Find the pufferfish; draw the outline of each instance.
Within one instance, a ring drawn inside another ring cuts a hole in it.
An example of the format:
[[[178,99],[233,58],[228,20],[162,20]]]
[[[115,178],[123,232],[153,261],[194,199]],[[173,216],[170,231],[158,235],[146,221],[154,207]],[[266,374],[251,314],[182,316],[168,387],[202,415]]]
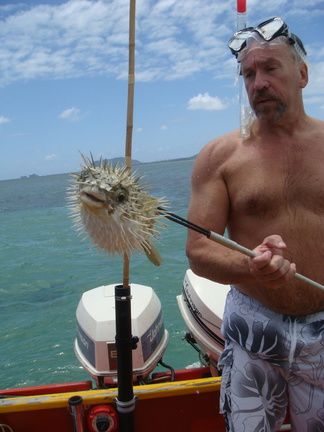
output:
[[[164,224],[158,220],[162,216],[158,209],[161,204],[166,204],[163,198],[154,198],[147,191],[147,187],[140,184],[143,176],[138,176],[125,165],[117,165],[113,166],[108,162],[101,159],[97,167],[91,154],[91,159],[81,154],[84,164],[78,174],[72,173],[73,180],[68,193],[69,204],[75,224],[79,231],[86,232],[91,239],[93,245],[111,255],[118,253],[121,257],[125,254],[129,257],[132,251],[137,251],[146,254],[150,261],[157,266],[162,263],[162,259],[153,244],[159,234],[155,227],[158,222],[161,228]]]

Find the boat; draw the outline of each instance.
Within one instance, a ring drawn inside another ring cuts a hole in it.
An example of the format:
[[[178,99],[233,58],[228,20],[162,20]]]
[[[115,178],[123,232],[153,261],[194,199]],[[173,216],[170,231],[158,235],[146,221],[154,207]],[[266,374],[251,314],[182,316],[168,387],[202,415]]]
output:
[[[195,275],[189,269],[185,275],[182,292],[177,299],[180,310],[188,327],[186,338],[194,347],[205,365],[194,368],[179,370],[168,369],[164,372],[154,372],[155,367],[162,361],[168,343],[168,332],[164,327],[161,303],[152,288],[142,285],[132,284],[132,327],[136,340],[136,348],[132,352],[133,368],[133,387],[135,399],[134,424],[134,431],[224,431],[224,420],[219,413],[219,399],[220,379],[217,372],[217,359],[224,344],[220,332],[222,312],[228,287],[208,281]],[[118,393],[115,336],[114,285],[109,285],[91,289],[83,294],[76,311],[77,335],[74,344],[75,355],[92,379],[86,381],[11,389],[0,390],[0,430],[18,432],[58,431],[62,432],[79,431],[119,431],[119,413],[115,403]],[[220,301],[211,301],[215,296],[215,289],[219,289]],[[214,339],[218,343],[213,346]]]
[[[184,276],[182,292],[177,298],[178,306],[188,330],[185,338],[192,346],[201,362],[200,366],[187,369],[175,370],[167,366],[165,372],[155,372],[156,365],[163,364],[163,355],[167,349],[168,333],[164,327],[161,303],[152,288],[142,285],[132,284],[132,326],[135,337],[132,355],[133,365],[133,386],[135,409],[129,411],[130,407],[118,405],[118,389],[115,338],[114,285],[103,286],[92,289],[83,294],[76,311],[77,335],[74,344],[74,352],[91,379],[84,381],[11,389],[0,390],[0,431],[7,432],[85,432],[132,430],[139,432],[186,432],[225,432],[225,423],[219,411],[219,398],[221,379],[217,366],[218,359],[224,348],[224,341],[220,331],[225,301],[229,286],[209,281],[196,275],[189,269]],[[121,413],[131,417],[131,425],[121,428],[120,421]],[[281,430],[290,430],[289,418]]]
[[[161,303],[151,287],[132,284],[132,329],[137,338],[136,349],[133,350],[133,388],[135,397],[134,424],[134,431],[224,431],[224,421],[219,412],[219,400],[220,378],[217,373],[217,359],[224,344],[220,334],[221,315],[228,287],[208,281],[195,275],[188,269],[184,279],[182,294],[177,299],[180,310],[188,327],[186,338],[195,348],[204,363],[200,367],[181,370],[168,369],[164,372],[153,372],[159,362],[163,362],[163,355],[167,349],[168,333],[164,327]],[[79,431],[119,431],[119,414],[116,404],[118,389],[116,365],[114,300],[114,284],[95,288],[83,294],[76,311],[77,335],[74,344],[75,355],[93,380],[13,389],[0,390],[0,430],[19,432],[58,431],[62,432]],[[215,296],[215,289],[219,290],[220,300],[210,302]],[[217,340],[216,349],[212,344]]]

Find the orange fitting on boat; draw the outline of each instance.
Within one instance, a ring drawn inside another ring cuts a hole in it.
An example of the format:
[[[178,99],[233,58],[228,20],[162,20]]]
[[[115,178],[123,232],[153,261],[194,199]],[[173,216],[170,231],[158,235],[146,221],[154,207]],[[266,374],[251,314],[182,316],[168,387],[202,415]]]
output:
[[[109,432],[113,432],[117,431],[118,427],[118,419],[116,410],[112,406],[108,405],[99,405],[91,408],[88,414],[87,422],[88,426],[90,432],[97,432],[102,431]]]

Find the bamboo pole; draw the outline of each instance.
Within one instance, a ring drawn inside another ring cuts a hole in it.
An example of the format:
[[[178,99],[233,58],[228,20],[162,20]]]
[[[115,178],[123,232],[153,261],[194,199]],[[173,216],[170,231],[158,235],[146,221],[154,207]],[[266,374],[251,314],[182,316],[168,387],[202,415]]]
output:
[[[132,146],[133,124],[134,100],[135,71],[135,39],[136,5],[136,0],[130,0],[129,23],[129,56],[128,79],[128,90],[127,113],[126,134],[125,157],[125,164],[131,171],[132,163]],[[129,266],[130,268],[129,258],[125,253],[124,256],[123,283],[124,288],[129,286],[130,275]]]
[[[126,142],[125,153],[125,165],[130,168],[132,164],[132,145],[133,123],[134,92],[135,76],[135,20],[136,0],[130,0],[129,32],[129,60],[128,83],[128,92],[127,115]]]

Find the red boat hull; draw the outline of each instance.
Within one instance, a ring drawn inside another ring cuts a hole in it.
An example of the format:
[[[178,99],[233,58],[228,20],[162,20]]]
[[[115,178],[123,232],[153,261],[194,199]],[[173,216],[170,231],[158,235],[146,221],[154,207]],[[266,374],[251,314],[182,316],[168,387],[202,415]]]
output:
[[[134,419],[135,432],[164,432],[168,431],[187,432],[216,432],[225,430],[224,421],[219,412],[219,396],[220,378],[203,378],[208,370],[204,368],[187,371],[177,371],[176,376],[177,381],[172,383],[168,382],[138,386],[134,386],[134,393],[137,397]],[[68,400],[72,395],[78,395],[82,397],[83,401],[85,431],[89,430],[87,426],[87,418],[94,406],[108,404],[115,409],[114,399],[117,395],[117,389],[99,390],[95,389],[91,390],[91,381],[28,388],[5,390],[0,391],[0,395],[5,395],[10,397],[0,400],[0,423],[9,425],[14,432],[73,432],[73,422]],[[161,379],[160,375],[155,373],[155,379]]]

